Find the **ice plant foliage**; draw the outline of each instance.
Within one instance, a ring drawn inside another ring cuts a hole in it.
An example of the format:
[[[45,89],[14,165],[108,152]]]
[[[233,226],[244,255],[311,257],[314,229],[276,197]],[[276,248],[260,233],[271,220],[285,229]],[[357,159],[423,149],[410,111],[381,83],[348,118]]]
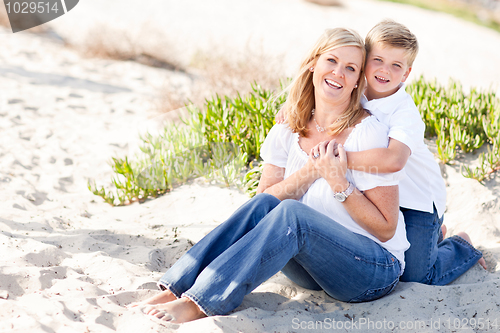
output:
[[[469,166],[464,165],[462,173],[465,177],[483,181],[491,174],[500,169],[500,99],[496,97],[495,93],[490,91],[482,91],[472,87],[469,92],[465,93],[460,83],[451,80],[446,88],[435,82],[430,82],[421,77],[407,87],[407,91],[413,98],[426,125],[426,139],[436,138],[438,157],[444,163],[449,163],[456,158],[457,152],[467,153],[476,151],[486,144],[487,149],[479,155],[479,166],[474,169]]]
[[[156,197],[165,193],[193,178],[204,177],[209,181],[242,188],[251,196],[255,195],[262,170],[260,150],[266,136],[274,124],[274,117],[286,98],[286,94],[278,94],[254,84],[252,93],[234,98],[216,96],[206,101],[203,111],[194,106],[188,106],[189,116],[183,119],[184,127],[172,124],[165,127],[163,133],[157,136],[147,134],[141,137],[141,153],[131,158],[113,158],[111,165],[115,174],[112,180],[113,188],[97,187],[95,182],[89,181],[88,188],[111,205],[121,205]],[[466,177],[482,181],[500,168],[500,100],[491,92],[484,92],[473,88],[466,94],[459,83],[452,81],[445,87],[421,77],[407,86],[407,90],[412,96],[426,125],[425,137],[436,140],[438,157],[444,163],[450,163],[456,158],[457,152],[472,153],[486,144],[488,148],[479,155],[479,166],[475,168],[464,165],[462,173]]]
[[[252,92],[244,96],[238,94],[236,98],[216,96],[206,101],[203,111],[192,105],[187,107],[190,115],[183,119],[184,127],[172,124],[165,127],[162,134],[154,136],[149,133],[141,137],[141,153],[131,158],[112,158],[111,166],[115,174],[112,180],[112,188],[98,187],[94,181],[88,181],[88,188],[96,195],[100,196],[110,205],[123,205],[137,201],[142,202],[149,198],[155,198],[194,178],[205,177],[208,181],[241,188],[251,195],[255,194],[260,176],[259,162],[254,160],[260,156],[260,148],[269,131],[274,124],[274,117],[286,97],[264,89],[254,83]]]

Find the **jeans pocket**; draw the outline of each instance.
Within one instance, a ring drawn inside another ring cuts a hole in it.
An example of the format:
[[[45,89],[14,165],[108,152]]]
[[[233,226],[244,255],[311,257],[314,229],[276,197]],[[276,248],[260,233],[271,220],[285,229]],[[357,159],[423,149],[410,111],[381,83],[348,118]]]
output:
[[[370,289],[369,289],[362,294],[348,301],[349,302],[353,303],[364,302],[372,301],[380,298],[390,293],[396,286],[399,281],[399,276],[397,279],[387,286],[382,288]]]

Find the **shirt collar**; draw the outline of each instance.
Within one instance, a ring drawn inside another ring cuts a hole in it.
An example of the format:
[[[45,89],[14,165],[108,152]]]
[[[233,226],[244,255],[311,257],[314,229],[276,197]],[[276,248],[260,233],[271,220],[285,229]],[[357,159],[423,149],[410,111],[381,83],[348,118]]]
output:
[[[369,110],[372,110],[376,108],[380,111],[386,114],[391,113],[393,108],[397,106],[402,99],[406,96],[405,83],[400,83],[399,89],[393,94],[383,98],[375,99],[368,101],[365,95],[363,94],[361,101],[363,107]]]

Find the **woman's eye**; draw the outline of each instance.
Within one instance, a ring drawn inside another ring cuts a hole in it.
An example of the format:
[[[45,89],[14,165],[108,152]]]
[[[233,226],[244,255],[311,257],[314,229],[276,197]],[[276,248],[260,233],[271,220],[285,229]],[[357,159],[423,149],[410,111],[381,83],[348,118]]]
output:
[[[336,60],[331,58],[327,60],[331,62],[333,63],[336,63]]]
[[[355,70],[352,66],[348,66],[347,69],[354,72]]]

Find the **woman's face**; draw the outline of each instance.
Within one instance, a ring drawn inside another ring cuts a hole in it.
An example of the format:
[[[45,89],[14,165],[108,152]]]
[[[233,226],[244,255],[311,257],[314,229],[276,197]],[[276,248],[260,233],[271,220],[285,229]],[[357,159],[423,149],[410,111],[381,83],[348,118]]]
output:
[[[362,52],[358,47],[352,46],[344,46],[326,52],[319,57],[314,67],[313,80],[315,91],[316,104],[323,103],[335,105],[349,103],[352,91],[358,83],[362,64]]]

